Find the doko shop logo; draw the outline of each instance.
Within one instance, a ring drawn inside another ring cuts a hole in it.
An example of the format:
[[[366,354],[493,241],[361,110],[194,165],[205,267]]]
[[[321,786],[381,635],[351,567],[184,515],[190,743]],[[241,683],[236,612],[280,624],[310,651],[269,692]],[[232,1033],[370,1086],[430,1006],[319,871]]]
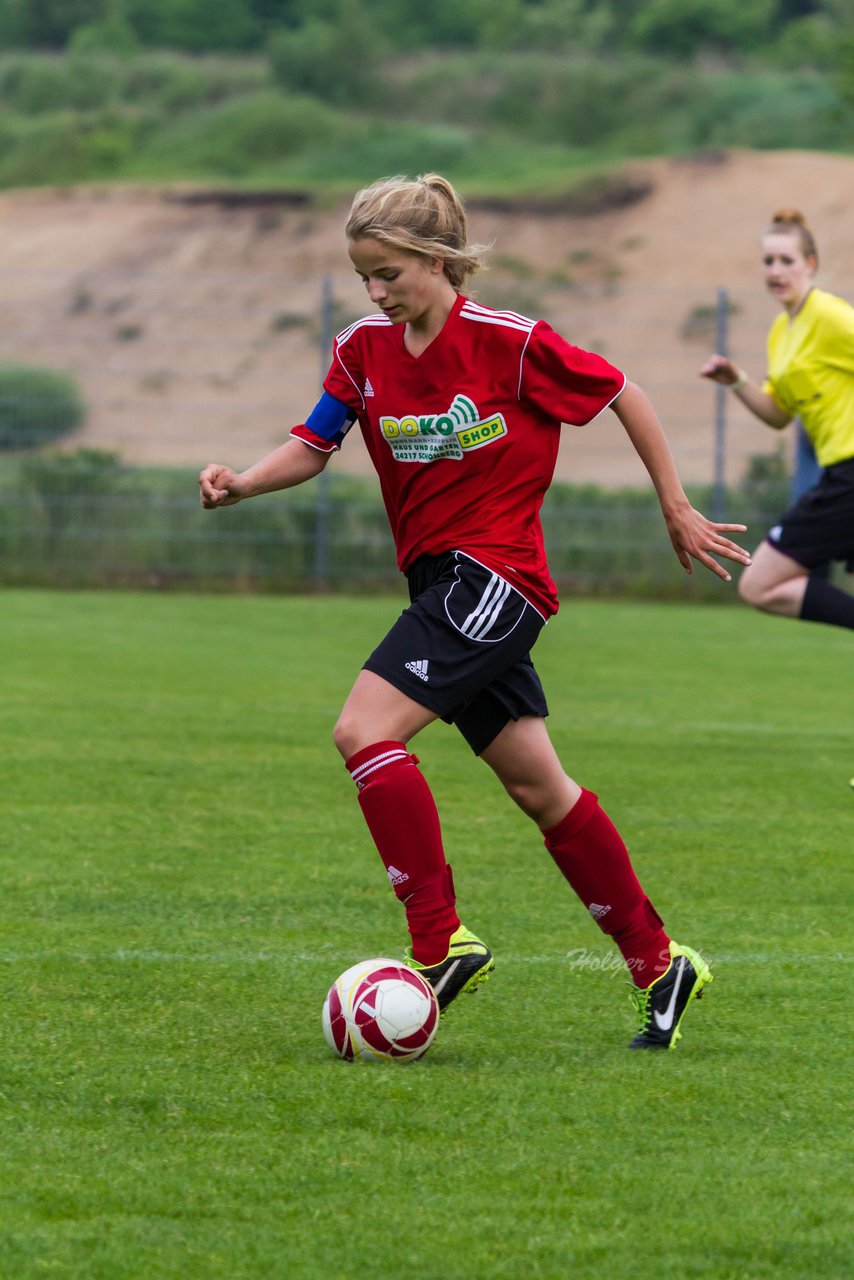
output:
[[[498,414],[482,420],[475,404],[464,395],[456,395],[447,413],[436,415],[410,415],[399,418],[385,416],[380,418],[380,428],[393,453],[395,460],[403,462],[426,463],[442,459],[460,460],[469,452],[484,447],[508,432],[503,415]]]

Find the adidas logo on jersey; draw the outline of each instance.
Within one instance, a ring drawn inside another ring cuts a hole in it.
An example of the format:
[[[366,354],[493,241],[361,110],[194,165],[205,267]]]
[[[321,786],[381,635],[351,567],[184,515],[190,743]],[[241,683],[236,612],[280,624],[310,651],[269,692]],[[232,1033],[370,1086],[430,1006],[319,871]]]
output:
[[[394,865],[390,865],[387,870],[388,878],[393,886],[403,883],[409,880],[408,874],[397,869]]]
[[[407,669],[425,682],[429,681],[428,670],[428,660],[415,660],[405,663],[406,670]]]
[[[611,906],[591,903],[588,909],[589,913],[594,920],[599,921],[611,910]]]
[[[375,393],[369,378],[366,377],[364,388],[364,397],[374,397]]]

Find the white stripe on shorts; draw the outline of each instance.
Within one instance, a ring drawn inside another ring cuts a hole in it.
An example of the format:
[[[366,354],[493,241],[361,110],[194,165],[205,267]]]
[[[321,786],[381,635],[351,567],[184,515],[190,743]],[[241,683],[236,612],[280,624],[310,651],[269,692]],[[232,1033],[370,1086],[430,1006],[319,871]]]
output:
[[[482,639],[494,625],[512,588],[504,579],[493,573],[491,578],[475,610],[468,616],[460,629],[462,633],[473,639]]]

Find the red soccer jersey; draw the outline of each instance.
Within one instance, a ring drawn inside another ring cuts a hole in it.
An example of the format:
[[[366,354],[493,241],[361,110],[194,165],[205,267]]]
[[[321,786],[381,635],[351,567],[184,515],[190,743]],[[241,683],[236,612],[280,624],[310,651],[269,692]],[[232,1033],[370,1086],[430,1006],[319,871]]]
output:
[[[404,329],[378,313],[355,322],[337,336],[325,391],[354,409],[379,480],[402,571],[421,555],[461,549],[509,581],[546,617],[558,611],[557,593],[548,569],[539,512],[556,464],[561,422],[582,426],[597,416],[624,389],[625,376],[602,358],[566,343],[547,323],[484,307],[460,295],[440,333],[419,357],[413,357],[404,345]],[[293,429],[297,437],[330,448],[304,426]]]

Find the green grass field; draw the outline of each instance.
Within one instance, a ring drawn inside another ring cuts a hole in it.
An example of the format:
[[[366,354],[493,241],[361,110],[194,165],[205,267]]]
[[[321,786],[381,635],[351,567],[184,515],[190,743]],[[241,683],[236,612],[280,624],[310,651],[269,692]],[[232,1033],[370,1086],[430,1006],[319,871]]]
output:
[[[0,1275],[3,1280],[72,1277],[82,1280],[520,1280],[837,1278],[850,1273],[847,1024],[851,833],[854,816],[850,632],[767,619],[741,607],[568,602],[537,648],[552,707],[552,732],[570,773],[597,792],[628,840],[640,876],[676,938],[703,949],[717,976],[705,1000],[688,1012],[679,1050],[662,1056],[627,1052],[634,1016],[611,947],[559,879],[536,833],[449,727],[434,725],[417,741],[423,768],[438,797],[464,921],[488,939],[498,959],[492,982],[453,1007],[427,1057],[415,1065],[349,1065],[334,1059],[320,1033],[320,1008],[331,979],[354,960],[403,949],[404,925],[329,735],[357,667],[400,607],[396,599],[253,598],[8,591],[0,595],[4,761],[0,834],[3,915],[0,1047]]]

